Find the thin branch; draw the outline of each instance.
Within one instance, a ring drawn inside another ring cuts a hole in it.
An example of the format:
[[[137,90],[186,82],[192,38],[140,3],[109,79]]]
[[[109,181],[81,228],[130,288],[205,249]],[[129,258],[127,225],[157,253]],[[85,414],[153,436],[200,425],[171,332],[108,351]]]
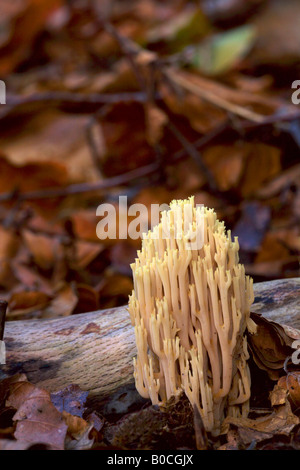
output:
[[[97,191],[98,191],[127,184],[135,180],[152,174],[159,170],[159,162],[154,162],[154,163],[144,166],[138,168],[117,176],[100,181],[101,182],[75,184],[64,187],[56,188],[51,188],[42,190],[38,190],[22,193],[18,193],[17,190],[10,192],[0,194],[0,202],[5,202],[13,200],[23,201],[47,199],[64,197]]]
[[[218,96],[214,93],[212,91],[201,88],[192,82],[188,80],[173,70],[169,68],[165,73],[170,80],[187,91],[192,93],[197,96],[227,111],[237,115],[246,119],[257,123],[261,123],[265,117],[248,109],[239,105],[234,104],[227,100],[222,97]]]
[[[38,93],[28,96],[9,95],[7,98],[7,102],[6,106],[2,107],[0,111],[0,120],[6,117],[18,108],[25,105],[39,105],[42,107],[52,106],[53,107],[59,106],[60,107],[75,106],[81,114],[90,113],[92,108],[96,110],[101,106],[107,104],[138,102],[143,103],[147,101],[147,97],[145,93],[140,91],[136,92],[108,93],[99,94],[95,93],[89,94],[68,92],[52,91],[50,92]]]
[[[161,169],[161,159],[158,159],[150,165],[143,166],[126,173],[94,183],[84,183],[71,185],[60,188],[51,188],[42,190],[38,190],[24,193],[19,193],[17,188],[12,191],[0,194],[0,203],[15,200],[19,202],[31,200],[38,200],[56,198],[93,192],[111,188],[127,184],[137,179],[154,174]],[[229,123],[224,123],[215,129],[202,137],[194,143],[189,145],[192,147],[202,148],[223,132],[227,127]],[[190,147],[183,146],[184,148],[176,152],[173,156],[172,161],[176,162],[189,155]],[[196,149],[198,160],[200,155]]]
[[[285,114],[281,113],[275,113],[270,116],[265,116],[257,113],[245,107],[231,102],[223,97],[218,95],[212,90],[202,88],[184,77],[175,69],[169,68],[163,71],[168,79],[185,90],[228,112],[231,113],[258,125],[272,124],[279,123],[284,120],[291,120],[298,119],[300,115],[299,111],[289,112]]]
[[[204,175],[211,190],[214,192],[218,191],[213,175],[208,167],[204,161],[200,152],[196,149],[194,145],[189,142],[185,137],[173,123],[170,122],[166,125],[178,141],[183,147],[187,154],[191,156],[201,171]]]
[[[119,33],[117,29],[109,22],[98,17],[100,23],[106,32],[112,36],[117,42],[128,61],[135,75],[136,79],[139,84],[140,88],[145,91],[147,89],[145,81],[135,61],[135,57],[141,49],[138,45],[129,39]]]
[[[6,313],[7,308],[8,304],[6,301],[0,300],[0,341],[2,341],[4,336],[5,323]]]
[[[231,128],[229,121],[224,121],[224,122],[214,128],[209,132],[202,136],[194,142],[191,144],[198,150],[204,147],[214,140],[214,139],[222,134],[226,130]],[[186,148],[183,148],[174,153],[173,158],[174,161],[180,160],[180,159],[184,158],[187,154]]]

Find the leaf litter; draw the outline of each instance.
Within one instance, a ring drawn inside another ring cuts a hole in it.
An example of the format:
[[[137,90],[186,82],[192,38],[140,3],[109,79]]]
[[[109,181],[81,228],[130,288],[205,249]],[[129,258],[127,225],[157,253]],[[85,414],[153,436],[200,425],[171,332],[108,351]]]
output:
[[[220,218],[239,236],[241,259],[254,282],[299,276],[299,194],[299,111],[291,103],[291,87],[299,57],[298,1],[267,1],[223,2],[156,2],[152,0],[137,2],[65,2],[61,0],[22,0],[15,2],[0,1],[0,73],[8,88],[7,105],[0,108],[0,294],[9,304],[7,321],[66,316],[125,304],[132,287],[129,265],[134,258],[140,242],[131,240],[98,240],[96,209],[100,203],[116,203],[119,195],[127,194],[129,203],[160,204],[195,194],[195,201],[215,208]],[[290,355],[292,341],[298,333],[259,317],[259,334],[250,345],[254,370],[263,373],[271,399],[254,397],[252,410],[248,420],[228,419],[225,432],[217,442],[205,435],[199,421],[185,402],[173,403],[162,413],[147,403],[137,402],[135,410],[104,416],[86,408],[87,394],[72,383],[52,395],[28,382],[22,375],[0,381],[0,449],[26,449],[37,446],[48,449],[157,448],[162,437],[170,448],[281,449],[299,449],[299,370],[284,367],[285,358]],[[150,431],[141,437],[141,429],[147,425]]]

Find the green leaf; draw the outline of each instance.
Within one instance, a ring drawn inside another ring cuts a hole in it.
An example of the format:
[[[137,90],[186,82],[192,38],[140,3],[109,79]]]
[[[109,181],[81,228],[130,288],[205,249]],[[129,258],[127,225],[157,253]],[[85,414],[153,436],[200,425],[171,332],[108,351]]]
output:
[[[216,75],[226,72],[235,66],[237,62],[243,58],[249,51],[253,45],[256,37],[256,33],[254,27],[251,25],[247,25],[213,36],[197,47],[193,55],[192,64],[197,68],[209,75]]]
[[[211,25],[201,9],[198,8],[193,10],[181,12],[167,22],[165,22],[149,31],[147,35],[147,40],[148,44],[160,42],[165,42],[168,46],[168,50],[171,52],[175,52],[180,50],[191,43],[194,40],[205,36],[211,29]]]

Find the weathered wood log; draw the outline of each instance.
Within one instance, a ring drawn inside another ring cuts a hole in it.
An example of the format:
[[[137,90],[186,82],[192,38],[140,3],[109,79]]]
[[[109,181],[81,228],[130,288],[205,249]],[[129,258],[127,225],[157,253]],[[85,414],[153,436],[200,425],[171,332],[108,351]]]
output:
[[[133,371],[132,360],[136,353],[134,333],[126,306],[123,307],[49,320],[35,320],[12,322],[8,322],[5,329],[5,340],[7,351],[7,364],[1,368],[0,376],[24,372],[31,382],[51,391],[59,390],[70,384],[77,384],[84,390],[88,390],[92,401],[100,401],[120,387],[133,382]],[[300,278],[274,281],[255,284],[255,291],[256,300],[253,309],[267,318],[300,329]]]
[[[251,309],[251,311],[262,314],[267,319],[279,323],[287,325],[300,330],[300,278],[295,278],[291,279],[284,279],[254,284],[255,301]]]

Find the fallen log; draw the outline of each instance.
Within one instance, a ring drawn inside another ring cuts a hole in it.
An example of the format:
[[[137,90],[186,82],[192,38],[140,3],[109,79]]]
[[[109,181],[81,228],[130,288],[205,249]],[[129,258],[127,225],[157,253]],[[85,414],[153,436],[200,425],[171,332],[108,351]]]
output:
[[[134,330],[131,325],[128,311],[125,306],[112,309],[48,320],[33,320],[10,322],[6,323],[4,340],[6,345],[7,355],[6,365],[0,368],[0,378],[18,373],[25,373],[29,381],[52,392],[62,389],[70,384],[78,384],[82,389],[90,392],[91,402],[100,402],[120,387],[133,383],[133,369],[132,360],[136,353]],[[257,283],[254,287],[256,300],[253,306],[253,311],[261,314],[268,319],[300,329],[300,278]]]

